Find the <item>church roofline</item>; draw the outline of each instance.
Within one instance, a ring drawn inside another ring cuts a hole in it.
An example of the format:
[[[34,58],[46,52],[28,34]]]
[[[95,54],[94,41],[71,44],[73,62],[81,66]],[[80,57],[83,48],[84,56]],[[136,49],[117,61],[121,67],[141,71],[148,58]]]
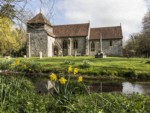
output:
[[[37,23],[41,23],[46,24],[52,26],[50,23],[42,13],[38,13],[38,14],[28,21],[27,24]]]
[[[80,25],[91,24],[89,23],[79,23],[75,24],[67,24],[57,25],[53,25],[53,27],[62,26],[69,26]]]
[[[57,25],[53,26],[53,30],[55,35],[57,36],[55,37],[79,37],[88,36],[89,27],[89,23],[83,23],[81,24],[73,24],[61,25]]]
[[[108,27],[103,27],[91,28],[90,31],[91,31],[90,34],[90,39],[88,40],[99,40],[101,35],[102,35],[102,39],[107,39],[105,40],[114,39],[122,39],[122,37],[123,39],[122,30],[121,26],[112,26]]]

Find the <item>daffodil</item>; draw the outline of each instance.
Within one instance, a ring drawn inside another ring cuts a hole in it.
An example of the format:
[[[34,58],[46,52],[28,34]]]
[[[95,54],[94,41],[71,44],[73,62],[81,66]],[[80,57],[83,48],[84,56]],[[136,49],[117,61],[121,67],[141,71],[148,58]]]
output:
[[[57,78],[56,74],[52,73],[50,76],[50,80],[52,81],[56,81],[57,79]]]
[[[63,77],[62,76],[59,80],[60,84],[62,84],[62,85],[66,83],[68,81]]]
[[[78,82],[82,82],[83,81],[83,77],[81,76],[78,77]]]
[[[20,64],[20,60],[18,59],[16,59],[15,64],[18,65]]]
[[[69,66],[68,70],[68,74],[69,73],[73,72],[72,66]]]
[[[74,75],[78,74],[78,68],[74,68]]]

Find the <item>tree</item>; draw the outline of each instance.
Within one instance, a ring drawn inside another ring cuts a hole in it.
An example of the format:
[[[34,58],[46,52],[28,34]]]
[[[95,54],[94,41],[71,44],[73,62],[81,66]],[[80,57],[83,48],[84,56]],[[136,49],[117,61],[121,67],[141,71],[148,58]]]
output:
[[[131,36],[125,47],[125,54],[130,54],[128,55],[133,56],[133,55],[134,51],[135,53],[134,55],[139,56],[141,56],[150,57],[150,11],[148,11],[144,17],[143,20],[142,25],[143,23],[143,27],[142,32],[135,34],[131,35]]]
[[[148,11],[144,17],[143,20],[142,24],[143,22],[143,33],[145,33],[149,35],[150,35],[150,11]]]
[[[141,34],[139,33],[134,34],[130,35],[129,41],[128,39],[126,46],[125,44],[124,53],[124,54],[130,57],[136,56],[140,56],[139,45],[140,40],[139,40],[141,36]]]
[[[0,12],[0,16],[3,17],[7,17],[11,19],[13,19],[15,16],[15,9],[14,11],[15,6],[7,3],[8,4],[6,4],[2,6],[1,5]]]
[[[13,26],[12,22],[9,18],[5,17],[1,18],[3,17],[0,17],[0,35],[1,33],[0,37],[0,41],[1,39],[0,44],[0,54],[6,54],[10,55],[13,51],[15,51],[19,50],[21,46],[20,44],[21,42],[20,43],[21,39],[20,34],[17,30],[13,28]]]

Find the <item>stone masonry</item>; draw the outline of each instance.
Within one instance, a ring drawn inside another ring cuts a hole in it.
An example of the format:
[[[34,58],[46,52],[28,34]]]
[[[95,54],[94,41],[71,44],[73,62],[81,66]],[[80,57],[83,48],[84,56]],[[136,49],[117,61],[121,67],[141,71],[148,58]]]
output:
[[[43,15],[43,14],[39,13],[33,18],[27,22],[28,41],[27,44],[27,55],[33,57],[39,57],[39,53],[42,52],[42,56],[45,57],[60,56],[64,56],[85,55],[89,55],[94,56],[99,50],[100,52],[100,36],[102,36],[102,49],[104,53],[108,56],[121,56],[123,55],[122,50],[122,38],[123,40],[121,24],[120,26],[106,27],[94,28],[90,28],[90,24],[88,23],[79,24],[59,25],[54,25],[52,26],[48,21]]]

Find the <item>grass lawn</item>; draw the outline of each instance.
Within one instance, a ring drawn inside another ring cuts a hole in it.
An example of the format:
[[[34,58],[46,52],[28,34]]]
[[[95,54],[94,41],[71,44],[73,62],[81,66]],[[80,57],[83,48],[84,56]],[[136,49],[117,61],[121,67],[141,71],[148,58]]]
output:
[[[140,74],[145,73],[149,75],[150,75],[150,65],[149,63],[145,63],[150,59],[142,58],[134,58],[116,57],[109,57],[101,59],[102,58],[95,58],[91,56],[86,57],[84,56],[80,56],[76,57],[72,56],[68,56],[64,57],[52,57],[40,59],[38,58],[26,58],[41,64],[43,69],[47,72],[56,70],[65,71],[65,70],[67,71],[68,66],[71,65],[74,67],[78,67],[81,74],[95,75],[99,75],[99,73],[104,74],[112,75],[112,73],[116,73],[126,72],[131,70],[132,71],[136,71],[136,73]],[[83,62],[86,60],[89,64],[89,66],[87,67],[81,66],[85,64]],[[4,58],[0,58],[0,61],[4,60]],[[25,59],[23,58],[18,58],[21,59]]]

